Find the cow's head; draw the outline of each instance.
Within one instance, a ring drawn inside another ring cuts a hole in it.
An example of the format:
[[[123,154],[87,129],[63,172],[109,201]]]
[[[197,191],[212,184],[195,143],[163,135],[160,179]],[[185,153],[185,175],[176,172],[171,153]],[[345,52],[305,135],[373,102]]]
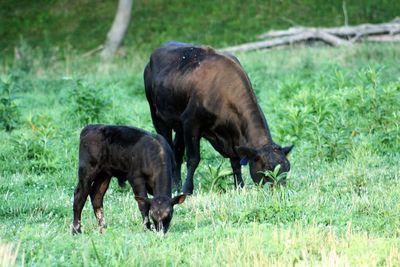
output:
[[[239,155],[243,159],[247,159],[250,164],[250,173],[253,180],[256,184],[260,183],[264,184],[268,182],[272,182],[272,179],[265,174],[266,171],[273,171],[277,165],[280,165],[280,169],[278,175],[284,172],[289,172],[290,168],[290,164],[287,158],[288,155],[292,149],[293,145],[283,148],[275,144],[270,145],[266,145],[258,149],[255,149],[241,146],[236,149]]]
[[[156,231],[161,232],[165,234],[168,231],[173,214],[173,209],[174,205],[183,203],[186,199],[186,195],[182,194],[172,198],[165,196],[158,196],[152,199],[146,198],[148,197],[135,196],[136,201],[140,204],[146,204],[150,206],[149,214],[154,224]]]

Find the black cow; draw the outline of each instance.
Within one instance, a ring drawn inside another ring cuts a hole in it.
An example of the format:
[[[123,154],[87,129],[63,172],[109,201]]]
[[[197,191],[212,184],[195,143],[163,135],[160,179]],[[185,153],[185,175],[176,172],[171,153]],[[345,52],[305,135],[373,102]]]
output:
[[[149,103],[153,123],[157,132],[165,137],[174,149],[179,175],[185,148],[187,159],[187,177],[184,185],[183,192],[189,194],[193,193],[193,175],[200,161],[199,144],[201,137],[205,137],[221,155],[230,159],[234,175],[235,185],[244,186],[241,174],[241,166],[249,160],[251,177],[256,184],[270,181],[270,177],[264,175],[264,170],[273,170],[280,163],[280,172],[289,172],[290,166],[287,156],[293,146],[281,147],[273,142],[266,120],[261,109],[258,104],[250,82],[238,59],[231,55],[222,54],[209,47],[170,42],[153,52],[144,72],[144,79],[146,96]],[[172,130],[175,130],[175,138],[172,142]]]
[[[153,135],[143,130],[125,126],[89,125],[82,130],[80,135],[78,183],[75,190],[73,208],[74,217],[73,222],[73,233],[81,233],[81,213],[88,195],[90,196],[94,212],[100,228],[100,233],[106,227],[103,210],[103,198],[112,177],[116,177],[121,185],[127,180],[131,185],[146,228],[150,229],[149,212],[157,231],[167,232],[173,213],[173,205],[182,203],[185,199],[186,195],[181,195],[171,198],[171,190],[172,178],[177,176],[173,174],[176,170],[173,153],[170,147],[161,135]],[[151,200],[147,198],[147,192],[155,197]]]

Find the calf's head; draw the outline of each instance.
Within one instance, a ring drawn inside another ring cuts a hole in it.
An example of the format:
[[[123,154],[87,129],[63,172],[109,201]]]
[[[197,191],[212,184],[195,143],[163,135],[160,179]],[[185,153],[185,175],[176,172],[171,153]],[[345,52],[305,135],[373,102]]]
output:
[[[172,198],[165,196],[158,196],[151,199],[145,197],[135,196],[136,201],[141,205],[149,205],[149,214],[154,224],[154,226],[157,232],[161,232],[165,233],[168,231],[173,214],[173,209],[174,205],[183,203],[186,199],[186,195],[182,194]]]
[[[278,175],[284,172],[289,172],[290,168],[290,164],[287,158],[288,155],[292,149],[293,145],[283,148],[275,144],[270,145],[266,145],[258,149],[256,149],[245,147],[238,147],[237,150],[238,153],[241,158],[249,160],[250,164],[250,173],[253,180],[256,184],[260,183],[264,184],[267,182],[272,182],[272,179],[265,174],[266,171],[273,171],[277,165],[280,165],[280,169]]]

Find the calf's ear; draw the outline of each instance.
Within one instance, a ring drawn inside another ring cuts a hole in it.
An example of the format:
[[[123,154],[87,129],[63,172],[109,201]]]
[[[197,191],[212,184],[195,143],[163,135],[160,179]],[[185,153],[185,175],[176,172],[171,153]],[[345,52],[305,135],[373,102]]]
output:
[[[283,153],[287,156],[291,151],[293,149],[294,145],[289,145],[291,146],[283,147],[282,149]]]
[[[137,201],[139,205],[143,205],[147,204],[150,205],[151,201],[149,198],[140,196],[135,196],[135,200]]]
[[[241,159],[243,159],[245,158],[253,161],[257,159],[258,155],[256,149],[254,149],[242,146],[237,146],[235,149]]]
[[[186,197],[186,194],[183,194],[176,196],[171,199],[171,203],[173,206],[177,204],[181,204],[185,201]]]

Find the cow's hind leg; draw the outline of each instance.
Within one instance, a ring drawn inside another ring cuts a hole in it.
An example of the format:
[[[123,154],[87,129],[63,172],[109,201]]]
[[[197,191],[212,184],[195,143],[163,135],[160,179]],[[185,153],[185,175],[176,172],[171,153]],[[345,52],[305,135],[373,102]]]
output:
[[[186,194],[192,194],[194,189],[193,179],[194,173],[199,164],[200,160],[200,127],[195,123],[194,116],[190,116],[184,113],[182,117],[183,121],[183,129],[184,141],[186,150],[187,162],[187,173],[186,180],[183,187],[183,192]]]
[[[238,159],[232,159],[231,157],[230,161],[231,165],[233,171],[234,179],[235,188],[237,188],[237,186],[243,187],[244,186],[244,182],[242,178],[241,169],[240,160]]]
[[[74,234],[81,233],[81,213],[87,198],[89,194],[90,186],[92,181],[92,177],[95,175],[94,171],[89,171],[84,167],[80,167],[78,173],[79,179],[74,193],[73,214],[73,220],[72,233]]]
[[[108,174],[104,173],[100,173],[96,178],[90,190],[90,196],[94,213],[96,217],[98,224],[100,228],[100,233],[103,233],[104,229],[107,227],[105,221],[103,207],[103,202],[104,196],[108,188],[111,178]]]
[[[151,76],[151,71],[149,65],[147,65],[145,69],[145,73],[144,77],[145,81],[145,91],[147,99],[149,103],[150,111],[153,124],[155,129],[157,133],[163,136],[167,141],[171,148],[173,147],[172,136],[172,128],[167,124],[163,121],[163,119],[158,116],[157,115],[156,107],[154,106],[152,96],[151,97],[152,88],[149,76]]]
[[[155,128],[157,133],[163,136],[166,140],[171,148],[173,148],[172,135],[172,128],[169,126],[162,120],[156,116],[154,116],[152,115],[153,124]]]

